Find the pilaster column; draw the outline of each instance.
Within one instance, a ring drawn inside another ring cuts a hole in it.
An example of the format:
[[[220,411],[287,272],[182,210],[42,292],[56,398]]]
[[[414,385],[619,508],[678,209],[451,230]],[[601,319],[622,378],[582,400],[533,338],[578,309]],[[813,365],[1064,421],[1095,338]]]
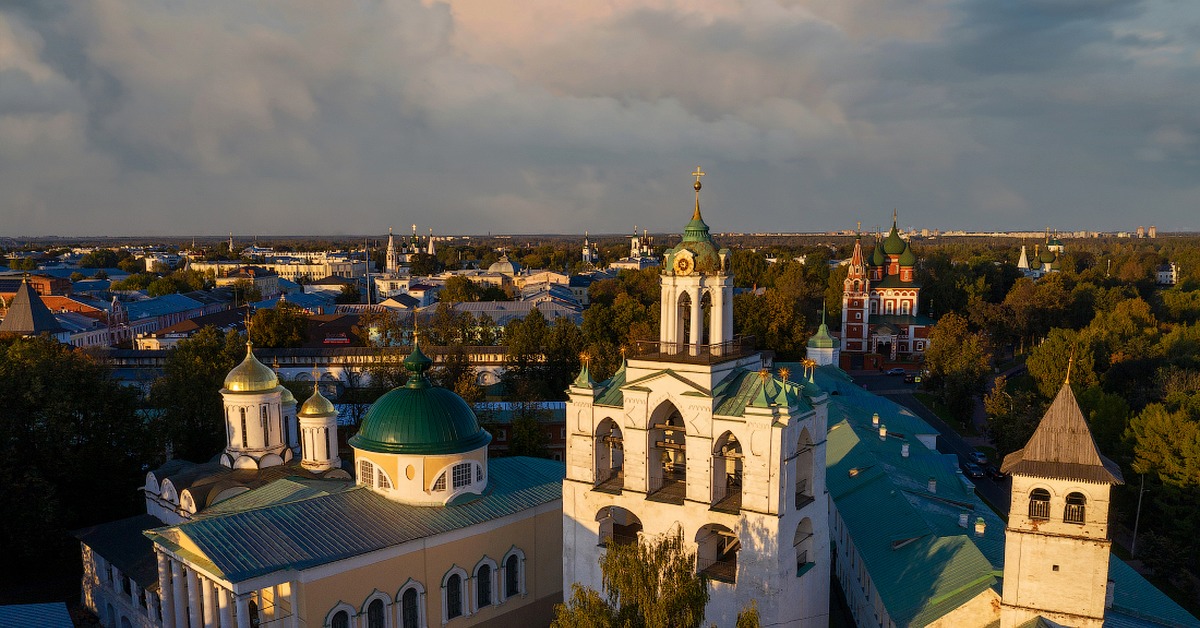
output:
[[[713,296],[711,311],[710,332],[709,343],[713,345],[719,345],[732,339],[726,337],[724,328],[725,322],[724,291],[719,283],[717,289],[712,292]],[[712,351],[713,354],[717,354],[723,349],[715,346]]]
[[[687,340],[688,344],[692,346],[691,351],[691,355],[697,355],[699,351],[699,345],[701,341],[703,320],[701,302],[701,289],[698,287],[693,290],[689,291],[692,297],[690,305],[690,334]]]
[[[289,584],[289,594],[288,599],[291,610],[291,615],[288,621],[288,625],[292,628],[300,628],[299,600],[298,591],[298,581],[291,581]],[[393,609],[388,609],[388,612],[392,612]]]
[[[249,606],[250,598],[250,594],[240,594],[236,596],[236,624],[237,628],[250,628],[251,624],[250,619],[250,611]]]
[[[159,588],[159,601],[161,609],[163,628],[175,628],[172,588],[171,583],[171,567],[169,557],[164,553],[160,551],[156,553],[158,570]]]
[[[207,578],[200,578],[204,628],[217,628],[218,619],[215,595],[215,586],[214,582]]]
[[[188,600],[185,582],[183,565],[178,560],[171,560],[172,582],[172,593],[174,612],[174,621],[177,627],[186,624],[187,620],[187,604]]]
[[[217,592],[217,599],[220,623],[221,628],[234,628],[234,620],[233,609],[230,598],[230,593],[224,589],[218,588]]]
[[[200,583],[198,574],[192,568],[186,568],[187,592],[189,625],[193,628],[200,628],[202,625],[202,613]]]
[[[666,343],[674,340],[672,320],[673,310],[673,300],[671,296],[672,289],[664,283],[661,289],[660,318],[660,341]],[[665,351],[665,347],[659,350]]]

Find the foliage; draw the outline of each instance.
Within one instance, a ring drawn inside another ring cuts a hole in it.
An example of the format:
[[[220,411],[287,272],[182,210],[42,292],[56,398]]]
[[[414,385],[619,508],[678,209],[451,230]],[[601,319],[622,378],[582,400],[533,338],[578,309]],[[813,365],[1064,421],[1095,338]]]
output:
[[[82,268],[110,268],[117,267],[122,260],[129,259],[131,256],[127,251],[98,248],[83,255],[80,260],[78,265]]]
[[[6,569],[0,576],[0,585],[28,584],[28,579],[78,570],[78,542],[69,537],[68,530],[137,514],[142,502],[139,495],[129,489],[144,482],[144,465],[159,461],[143,418],[137,413],[137,393],[112,379],[105,365],[79,350],[45,337],[11,339],[0,344],[0,398],[4,399],[5,412],[0,413],[0,476],[0,511],[5,514],[0,529],[0,552],[5,558]]]
[[[224,333],[213,327],[205,327],[167,351],[162,375],[152,385],[149,398],[150,406],[157,410],[155,418],[155,432],[170,448],[176,457],[188,460],[207,460],[224,446],[223,428],[223,403],[219,392],[224,383],[224,377],[245,356],[244,337],[235,331]]]
[[[1004,376],[997,376],[992,389],[983,399],[984,406],[987,416],[987,432],[999,454],[1004,455],[1023,447],[1033,433],[1042,416],[1045,406],[1032,391],[1010,390],[1007,380]]]
[[[256,346],[270,348],[299,347],[307,340],[308,315],[304,309],[292,303],[280,302],[275,307],[256,310],[252,317],[250,328],[250,337]]]
[[[951,313],[944,316],[931,330],[929,336],[929,347],[925,354],[926,366],[928,372],[927,387],[937,393],[941,400],[956,417],[966,420],[972,411],[974,396],[984,391],[984,377],[990,370],[991,350],[986,336],[981,332],[969,331],[967,320],[958,314]]]
[[[571,597],[562,604],[556,606],[556,616],[552,626],[560,628],[592,627],[653,628],[697,628],[704,620],[704,610],[710,595],[705,580],[695,572],[695,555],[687,547],[679,530],[650,539],[641,538],[637,544],[609,544],[601,560],[604,595],[578,585],[573,588]]]
[[[250,303],[256,302],[262,299],[262,292],[251,279],[242,278],[234,281],[229,286],[233,292],[235,299],[235,306],[241,306]]]
[[[1046,340],[1036,347],[1027,358],[1026,365],[1030,374],[1036,381],[1039,392],[1048,399],[1052,399],[1061,387],[1066,378],[1069,364],[1071,369],[1070,378],[1075,385],[1089,387],[1100,383],[1095,371],[1095,350],[1092,336],[1085,332],[1077,332],[1072,330],[1055,328],[1051,330]]]
[[[378,347],[398,346],[406,343],[412,324],[412,315],[404,314],[391,310],[383,310],[381,311],[367,311],[362,313],[359,318],[359,328],[366,330],[366,341],[369,346]]]
[[[750,605],[738,613],[735,624],[735,628],[761,628],[761,619],[757,607],[756,600],[752,599]]]
[[[362,300],[362,293],[356,284],[347,284],[342,286],[340,294],[335,298],[335,303],[344,304],[360,303]]]
[[[523,319],[511,321],[505,331],[505,342],[507,350],[507,367],[503,376],[506,390],[510,399],[515,401],[558,400],[565,399],[565,390],[580,369],[580,353],[583,348],[583,333],[569,319],[559,318],[550,326],[541,311],[535,308]]]
[[[32,271],[38,269],[38,264],[36,260],[30,257],[24,258],[17,258],[8,263],[10,270],[23,271]]]
[[[514,412],[511,424],[511,435],[507,452],[511,456],[526,456],[548,458],[549,454],[547,446],[549,441],[545,428],[546,412],[530,401],[515,402]]]
[[[122,291],[146,290],[159,278],[151,273],[135,273],[122,280],[111,283],[111,289]]]

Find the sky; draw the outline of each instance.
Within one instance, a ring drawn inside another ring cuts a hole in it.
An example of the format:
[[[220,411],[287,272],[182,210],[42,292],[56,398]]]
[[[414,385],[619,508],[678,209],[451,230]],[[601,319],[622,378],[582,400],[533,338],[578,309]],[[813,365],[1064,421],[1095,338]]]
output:
[[[894,208],[903,228],[1130,230],[1143,223],[1164,230],[1200,230],[1200,2],[1185,0],[314,0],[0,0],[0,235],[364,234],[408,231],[411,223],[439,234],[629,232],[636,226],[675,233],[691,218],[693,169],[704,168],[704,217],[715,231],[812,231],[886,225]]]

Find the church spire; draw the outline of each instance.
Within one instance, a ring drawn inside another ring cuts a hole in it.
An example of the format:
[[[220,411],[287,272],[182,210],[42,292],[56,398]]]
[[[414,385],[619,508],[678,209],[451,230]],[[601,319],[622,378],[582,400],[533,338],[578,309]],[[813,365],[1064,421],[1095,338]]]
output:
[[[692,174],[696,179],[694,184],[695,196],[695,207],[694,214],[692,218],[693,221],[702,221],[700,209],[700,191],[702,187],[701,179],[705,174],[698,165],[696,169]]]

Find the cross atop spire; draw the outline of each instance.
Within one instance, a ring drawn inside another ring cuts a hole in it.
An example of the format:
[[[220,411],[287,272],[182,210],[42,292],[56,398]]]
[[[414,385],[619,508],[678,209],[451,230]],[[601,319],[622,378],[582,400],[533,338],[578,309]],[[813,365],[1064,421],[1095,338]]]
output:
[[[897,220],[898,216],[897,211],[895,208],[893,211],[893,229],[896,229],[897,225]]]
[[[691,174],[696,177],[694,184],[694,189],[696,194],[695,209],[692,220],[701,220],[700,207],[700,191],[702,187],[701,178],[707,174],[701,170],[700,166],[697,166],[696,170]]]

